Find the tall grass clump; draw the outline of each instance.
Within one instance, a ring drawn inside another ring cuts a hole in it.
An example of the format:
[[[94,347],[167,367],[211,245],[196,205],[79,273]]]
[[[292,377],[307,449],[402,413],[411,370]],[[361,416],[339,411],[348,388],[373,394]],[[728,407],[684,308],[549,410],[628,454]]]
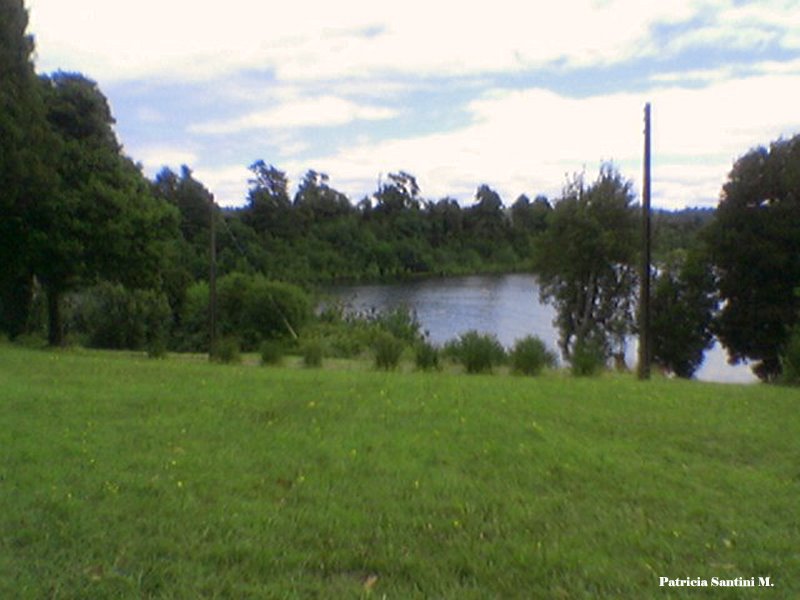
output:
[[[538,375],[546,367],[553,367],[556,363],[556,356],[552,352],[548,350],[544,342],[539,338],[535,336],[527,336],[516,341],[514,346],[509,354],[509,358],[512,372],[518,374],[532,376]]]
[[[241,362],[240,341],[235,337],[228,336],[217,341],[215,346],[210,353],[210,358],[212,362],[224,364],[237,364]]]
[[[312,368],[318,368],[322,366],[324,351],[322,344],[319,340],[314,339],[305,342],[301,347],[301,352],[303,364],[305,367]]]
[[[260,349],[261,365],[279,365],[282,361],[284,352],[281,343],[275,340],[264,340],[261,344]]]
[[[445,353],[459,363],[463,365],[467,373],[473,374],[480,373],[490,373],[494,367],[503,364],[506,359],[506,351],[494,335],[482,334],[474,329],[460,335],[458,339],[447,343],[445,347]]]
[[[588,341],[584,340],[578,342],[574,347],[570,361],[571,365],[571,374],[576,377],[590,377],[598,374],[605,368],[605,354],[601,345],[593,341]]]
[[[376,368],[384,370],[392,370],[398,367],[404,347],[403,342],[390,333],[384,331],[376,333],[373,343],[373,348]]]
[[[423,340],[418,343],[415,348],[415,364],[417,369],[425,371],[438,370],[441,368],[439,352],[439,349],[427,341]]]

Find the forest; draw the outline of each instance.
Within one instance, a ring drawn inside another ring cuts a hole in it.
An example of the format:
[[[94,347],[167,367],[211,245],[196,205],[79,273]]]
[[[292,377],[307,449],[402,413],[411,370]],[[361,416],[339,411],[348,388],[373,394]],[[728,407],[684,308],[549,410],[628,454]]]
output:
[[[21,0],[3,0],[0,106],[0,263],[0,329],[11,339],[39,334],[55,347],[71,340],[101,347],[208,351],[206,328],[213,239],[224,330],[250,348],[272,338],[296,337],[313,318],[314,291],[319,284],[497,272],[535,272],[541,281],[543,298],[557,306],[561,350],[566,360],[588,349],[610,358],[621,341],[636,333],[636,295],[640,246],[639,210],[630,182],[610,163],[590,182],[586,173],[572,175],[558,199],[533,194],[505,200],[488,184],[478,185],[471,203],[462,204],[452,198],[426,199],[414,175],[400,170],[385,176],[372,194],[355,200],[334,189],[328,174],[309,169],[292,191],[286,173],[264,159],[253,160],[248,193],[241,207],[222,209],[188,166],[165,167],[150,180],[117,139],[109,103],[96,82],[81,73],[36,74],[32,60],[33,38],[26,33],[27,15]],[[799,302],[794,292],[800,285],[800,141],[797,137],[747,151],[722,185],[719,208],[654,212],[654,359],[672,373],[690,377],[715,335],[726,345],[732,360],[752,360],[759,376],[769,381],[798,366],[789,356],[796,345]]]

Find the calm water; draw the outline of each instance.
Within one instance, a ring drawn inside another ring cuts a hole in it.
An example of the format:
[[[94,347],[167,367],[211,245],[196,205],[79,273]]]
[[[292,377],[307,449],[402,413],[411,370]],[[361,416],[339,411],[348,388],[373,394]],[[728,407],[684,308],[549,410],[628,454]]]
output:
[[[355,310],[377,309],[382,310],[405,306],[415,310],[423,329],[427,331],[432,342],[440,344],[470,329],[494,334],[508,348],[515,340],[530,334],[537,335],[556,352],[558,334],[552,323],[555,316],[554,308],[539,302],[537,281],[530,275],[503,275],[499,276],[475,276],[427,280],[379,285],[337,286],[326,290],[335,298],[342,300]],[[705,362],[695,376],[700,380],[726,382],[755,382],[755,378],[746,365],[732,366],[727,364],[724,350],[717,345],[706,353]],[[628,366],[635,364],[635,349],[632,343],[628,353]]]

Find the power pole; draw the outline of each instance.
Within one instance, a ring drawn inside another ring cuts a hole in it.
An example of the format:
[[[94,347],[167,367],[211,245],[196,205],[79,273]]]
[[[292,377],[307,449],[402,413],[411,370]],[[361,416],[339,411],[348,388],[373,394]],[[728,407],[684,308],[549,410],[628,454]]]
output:
[[[639,379],[644,380],[649,379],[651,368],[650,364],[652,356],[650,334],[651,308],[650,304],[651,258],[651,135],[651,108],[650,103],[646,103],[644,109],[644,171],[642,213],[642,261],[640,289],[639,322],[639,352],[638,375]]]
[[[210,256],[209,279],[209,332],[210,336],[209,353],[209,358],[214,359],[217,347],[217,302],[216,269],[216,205],[212,194],[210,197]]]

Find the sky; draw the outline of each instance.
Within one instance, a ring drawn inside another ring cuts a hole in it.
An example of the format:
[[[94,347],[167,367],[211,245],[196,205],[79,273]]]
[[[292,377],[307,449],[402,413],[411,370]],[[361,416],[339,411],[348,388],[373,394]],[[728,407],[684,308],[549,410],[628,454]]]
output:
[[[286,172],[292,189],[309,168],[330,175],[330,185],[357,201],[373,193],[388,173],[407,172],[416,176],[423,198],[435,200],[448,196],[470,205],[478,185],[489,184],[509,205],[521,194],[558,198],[568,178],[582,172],[592,181],[603,162],[611,162],[641,190],[644,104],[652,105],[653,206],[670,209],[717,206],[722,186],[735,160],[752,148],[800,133],[800,1],[644,0],[496,0],[472,3],[452,0],[337,0],[294,0],[278,3],[266,0],[189,1],[27,0],[39,74],[62,70],[82,73],[97,82],[110,102],[123,149],[151,178],[163,167],[189,166],[223,206],[245,205],[251,164],[259,159]]]

